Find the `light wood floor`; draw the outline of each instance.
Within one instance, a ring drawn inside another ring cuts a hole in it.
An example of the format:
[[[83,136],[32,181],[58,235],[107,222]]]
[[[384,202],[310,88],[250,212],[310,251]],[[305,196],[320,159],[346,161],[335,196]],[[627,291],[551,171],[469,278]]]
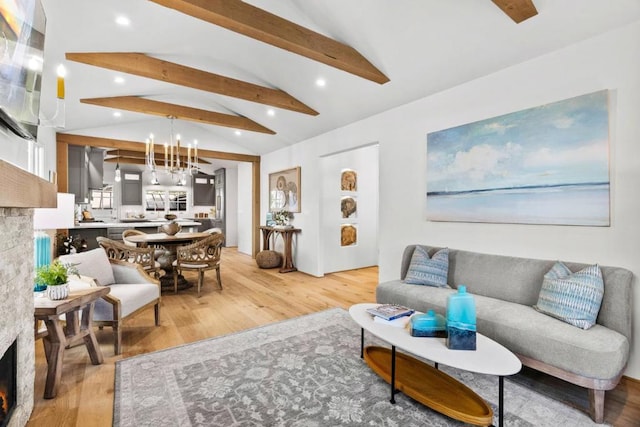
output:
[[[251,257],[239,253],[233,248],[224,248],[221,273],[224,291],[217,290],[213,271],[207,274],[201,298],[196,298],[195,288],[180,291],[177,295],[170,293],[163,294],[161,313],[161,326],[154,327],[152,310],[145,311],[126,321],[123,330],[123,353],[116,357],[113,353],[113,341],[111,329],[97,330],[97,337],[105,359],[102,365],[92,365],[83,345],[66,350],[61,384],[56,398],[48,400],[43,399],[46,364],[41,340],[36,342],[36,373],[34,410],[27,427],[80,426],[100,427],[112,425],[115,361],[125,358],[206,338],[230,333],[334,307],[346,308],[357,302],[374,302],[378,273],[375,267],[330,274],[323,278],[317,278],[298,272],[280,274],[275,270],[260,270]],[[608,423],[622,427],[640,425],[640,382],[623,380],[617,389],[607,394],[605,416]],[[195,283],[195,274],[186,277]]]

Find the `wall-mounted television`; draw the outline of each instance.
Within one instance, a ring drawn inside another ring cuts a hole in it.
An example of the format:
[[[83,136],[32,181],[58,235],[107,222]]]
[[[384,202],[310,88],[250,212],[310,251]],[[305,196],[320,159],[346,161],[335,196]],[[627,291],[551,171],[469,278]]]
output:
[[[0,0],[0,125],[7,127],[16,134],[27,139],[35,139],[37,135],[37,126],[39,122],[39,116],[41,81],[43,67],[45,32],[46,20],[44,10],[40,0]]]

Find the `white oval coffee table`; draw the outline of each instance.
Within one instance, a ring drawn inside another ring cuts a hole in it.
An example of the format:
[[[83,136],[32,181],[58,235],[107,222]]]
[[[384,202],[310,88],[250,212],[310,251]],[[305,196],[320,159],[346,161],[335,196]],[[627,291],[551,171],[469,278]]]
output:
[[[407,329],[376,322],[366,310],[381,304],[372,303],[354,304],[349,310],[350,315],[361,328],[361,355],[373,370],[391,384],[391,402],[395,403],[394,395],[399,390],[437,411],[462,421],[482,425],[490,425],[493,414],[488,406],[489,413],[484,413],[475,393],[451,377],[437,370],[438,364],[443,364],[455,368],[482,374],[495,375],[499,377],[499,425],[503,426],[503,397],[504,377],[518,373],[522,366],[520,360],[510,351],[498,343],[479,333],[476,334],[476,351],[448,350],[444,338],[412,337]],[[377,347],[364,347],[364,330],[391,344],[391,351]],[[415,375],[421,375],[422,382],[436,382],[457,395],[444,396],[441,389],[435,390],[427,384],[416,385]],[[405,355],[396,356],[396,347],[416,356],[433,361],[436,368]],[[477,416],[464,413],[471,407]],[[450,398],[451,404],[442,404],[442,399]],[[396,361],[401,364],[397,372],[401,377],[396,376]],[[463,394],[466,399],[460,399]]]

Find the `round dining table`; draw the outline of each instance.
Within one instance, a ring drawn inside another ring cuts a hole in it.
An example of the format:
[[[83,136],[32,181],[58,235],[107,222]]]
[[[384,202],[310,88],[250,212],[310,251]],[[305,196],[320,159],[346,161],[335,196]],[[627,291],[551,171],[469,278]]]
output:
[[[141,246],[146,246],[150,245],[157,246],[161,246],[167,251],[157,259],[165,273],[160,279],[162,290],[174,289],[173,262],[176,258],[177,248],[180,246],[189,244],[193,242],[210,236],[211,234],[207,232],[180,232],[174,235],[169,235],[165,233],[152,233],[128,236],[127,240]],[[181,274],[178,277],[178,288],[179,290],[188,288],[192,286]]]

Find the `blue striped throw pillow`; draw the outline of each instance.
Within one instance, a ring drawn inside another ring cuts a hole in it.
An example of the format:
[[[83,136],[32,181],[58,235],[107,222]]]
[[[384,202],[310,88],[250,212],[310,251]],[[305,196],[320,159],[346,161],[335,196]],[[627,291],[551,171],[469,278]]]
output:
[[[405,278],[403,283],[411,284],[426,285],[438,287],[449,287],[447,283],[449,258],[449,252],[448,248],[441,249],[430,258],[428,252],[420,246],[416,246],[412,256],[410,264]]]
[[[604,294],[604,283],[599,265],[592,265],[574,273],[561,262],[557,262],[550,271],[545,274],[538,301],[534,308],[543,313],[550,315],[570,324],[586,330],[595,324]]]

